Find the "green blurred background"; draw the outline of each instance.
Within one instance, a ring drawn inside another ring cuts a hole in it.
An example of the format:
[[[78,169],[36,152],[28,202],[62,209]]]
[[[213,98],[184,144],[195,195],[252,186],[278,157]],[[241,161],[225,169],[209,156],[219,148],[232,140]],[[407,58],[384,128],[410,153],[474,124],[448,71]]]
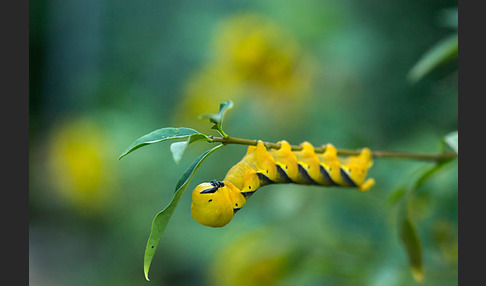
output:
[[[35,1],[29,2],[30,89],[29,152],[29,278],[32,285],[414,285],[406,254],[397,236],[395,191],[429,163],[396,159],[377,159],[369,174],[378,182],[367,194],[350,189],[286,185],[268,186],[260,190],[225,228],[215,229],[200,225],[190,216],[190,191],[200,182],[221,178],[247,152],[244,146],[230,145],[212,154],[199,169],[168,225],[151,266],[150,283],[143,278],[143,255],[153,216],[168,204],[178,179],[197,156],[212,147],[206,143],[191,144],[179,165],[173,162],[168,142],[143,148],[119,161],[118,156],[138,137],[162,127],[188,127],[213,135],[209,122],[196,119],[200,113],[217,112],[220,102],[230,99],[236,104],[225,116],[224,130],[232,136],[270,141],[286,140],[295,145],[305,140],[315,145],[331,143],[340,148],[370,147],[369,149],[437,153],[440,138],[457,128],[457,59],[445,63],[414,84],[406,76],[425,51],[454,31],[442,17],[457,6],[457,1],[339,1],[335,0],[309,1]],[[410,209],[423,247],[425,280],[421,285],[454,285],[458,284],[457,261],[457,161],[426,182],[414,195]]]

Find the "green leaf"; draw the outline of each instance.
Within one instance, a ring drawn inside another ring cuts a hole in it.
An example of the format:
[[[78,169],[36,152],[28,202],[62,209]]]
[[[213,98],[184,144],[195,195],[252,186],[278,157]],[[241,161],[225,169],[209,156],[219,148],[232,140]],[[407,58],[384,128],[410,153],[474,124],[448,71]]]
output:
[[[399,238],[405,249],[409,262],[413,278],[418,282],[422,282],[424,278],[422,256],[422,250],[419,238],[414,224],[409,214],[409,203],[411,195],[415,191],[417,184],[421,184],[418,180],[413,182],[411,187],[406,191],[405,187],[400,188],[401,192],[397,222]],[[422,174],[419,178],[423,178]]]
[[[411,271],[414,278],[417,282],[422,282],[424,279],[423,265],[422,258],[422,250],[419,238],[417,234],[416,229],[412,221],[408,215],[404,215],[399,221],[399,236],[406,249],[409,261],[411,267]]]
[[[193,129],[187,128],[175,128],[170,127],[166,128],[162,128],[154,131],[139,138],[132,143],[119,157],[120,159],[139,148],[147,145],[156,143],[161,142],[166,140],[183,139],[187,138],[192,135],[198,134],[198,136],[204,137],[208,141],[212,140],[205,135]]]
[[[414,278],[417,282],[422,282],[424,278],[421,243],[417,233],[416,228],[409,214],[409,201],[414,192],[429,178],[443,167],[448,162],[440,162],[420,172],[418,177],[412,182],[410,187],[406,193],[401,196],[401,201],[399,206],[398,219],[398,231],[400,239],[405,248],[410,265],[412,274]]]
[[[419,80],[435,68],[441,64],[453,58],[457,57],[458,53],[458,34],[454,34],[444,39],[435,45],[423,55],[421,59],[413,66],[408,75],[409,81],[415,82]]]
[[[146,280],[149,281],[148,275],[149,269],[162,234],[166,227],[173,213],[188,185],[204,160],[212,153],[224,145],[220,144],[204,153],[193,162],[185,172],[178,182],[176,186],[175,192],[171,201],[167,207],[157,214],[153,220],[151,228],[151,232],[146,246],[144,258],[144,272]]]
[[[455,131],[450,133],[444,137],[444,141],[447,145],[448,146],[458,154],[458,131]]]
[[[176,142],[171,144],[170,146],[170,150],[172,153],[173,158],[175,162],[175,163],[179,163],[185,150],[188,145],[188,141],[183,141],[181,142]]]
[[[225,112],[233,107],[233,102],[230,100],[220,103],[220,108],[218,113],[211,113],[203,114],[199,116],[199,119],[208,119],[215,125],[211,128],[216,130],[224,137],[228,137],[225,133],[222,128],[222,124],[224,115]]]
[[[389,194],[388,199],[389,203],[393,205],[399,202],[402,197],[407,193],[406,189],[402,187],[400,187],[398,188]]]
[[[208,137],[206,135],[202,134],[198,133],[200,134],[196,134],[190,135],[186,141],[172,143],[170,147],[171,153],[172,151],[173,158],[176,163],[179,163],[188,145],[197,141],[203,140],[207,140]]]

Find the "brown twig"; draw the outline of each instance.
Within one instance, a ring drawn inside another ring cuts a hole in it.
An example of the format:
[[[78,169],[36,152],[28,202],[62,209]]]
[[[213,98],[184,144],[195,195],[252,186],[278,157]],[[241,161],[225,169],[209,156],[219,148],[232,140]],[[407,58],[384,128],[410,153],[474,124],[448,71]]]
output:
[[[401,158],[417,160],[434,161],[438,162],[456,158],[457,154],[453,152],[442,153],[436,154],[430,154],[414,153],[404,152],[382,151],[378,151],[374,150],[376,151],[371,151],[373,157],[390,158]],[[257,140],[246,139],[227,136],[226,138],[222,137],[209,136],[212,140],[212,142],[219,142],[225,144],[229,144],[250,145],[254,146],[257,144]],[[338,155],[356,155],[360,153],[359,149],[354,150],[352,149],[346,149],[338,148]],[[280,144],[276,143],[268,142],[263,142],[267,148],[272,148],[276,149],[280,148]],[[320,147],[315,147],[314,149],[316,153],[323,153],[325,150],[325,145]],[[302,146],[291,145],[292,151],[298,151],[302,150]]]

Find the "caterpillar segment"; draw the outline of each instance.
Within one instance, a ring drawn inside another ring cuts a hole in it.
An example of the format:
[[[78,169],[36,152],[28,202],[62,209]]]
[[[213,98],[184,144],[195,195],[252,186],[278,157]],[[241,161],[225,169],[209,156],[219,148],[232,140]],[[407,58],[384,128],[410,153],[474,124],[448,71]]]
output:
[[[339,159],[337,155],[337,150],[331,143],[324,145],[325,149],[325,153],[316,154],[320,162],[321,167],[321,172],[325,173],[329,176],[333,183],[333,185],[342,186],[350,186],[343,178],[341,172],[341,164]]]
[[[287,141],[283,140],[278,142],[281,147],[278,149],[271,149],[267,152],[274,158],[276,162],[277,174],[275,181],[281,183],[293,183],[304,184],[308,183],[308,180],[302,179],[299,173],[299,166],[297,158],[295,154],[291,150],[290,144]]]
[[[368,148],[364,148],[359,155],[342,158],[338,158],[336,148],[331,144],[325,145],[325,152],[321,154],[316,154],[312,145],[308,142],[301,143],[302,151],[292,151],[290,145],[287,141],[283,140],[278,142],[282,146],[278,149],[267,149],[262,141],[258,141],[256,146],[249,146],[243,159],[231,168],[222,181],[213,181],[196,186],[192,194],[191,214],[195,220],[204,225],[214,227],[221,227],[230,222],[236,212],[244,206],[247,200],[256,190],[265,185],[289,183],[312,185],[353,187],[364,192],[374,185],[374,179],[366,179],[368,169],[373,165],[371,153]]]
[[[342,160],[341,168],[340,169],[341,177],[346,181],[348,185],[358,188],[358,190],[362,191],[366,191],[370,188],[375,184],[375,180],[372,178],[366,179],[367,174],[368,170],[372,165],[372,158],[371,151],[367,148],[363,148],[360,154],[356,156],[351,156]]]

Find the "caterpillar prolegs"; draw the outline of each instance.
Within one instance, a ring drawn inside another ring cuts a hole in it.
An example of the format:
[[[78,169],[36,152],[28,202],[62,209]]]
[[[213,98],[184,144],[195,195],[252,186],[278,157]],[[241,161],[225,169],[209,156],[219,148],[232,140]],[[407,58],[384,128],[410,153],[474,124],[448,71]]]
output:
[[[360,155],[338,158],[336,148],[331,144],[326,144],[324,153],[316,153],[313,146],[308,142],[302,142],[302,151],[292,151],[289,143],[284,140],[279,142],[281,147],[277,149],[267,149],[262,141],[258,141],[256,146],[249,146],[243,159],[231,168],[226,175],[223,181],[213,181],[200,184],[195,188],[192,194],[191,214],[194,219],[204,225],[214,227],[221,227],[230,222],[236,212],[244,206],[248,198],[259,188],[268,184],[289,183],[313,185],[354,187],[361,191],[366,191],[375,184],[374,179],[366,179],[367,172],[373,163],[371,153],[368,148],[362,148]]]

